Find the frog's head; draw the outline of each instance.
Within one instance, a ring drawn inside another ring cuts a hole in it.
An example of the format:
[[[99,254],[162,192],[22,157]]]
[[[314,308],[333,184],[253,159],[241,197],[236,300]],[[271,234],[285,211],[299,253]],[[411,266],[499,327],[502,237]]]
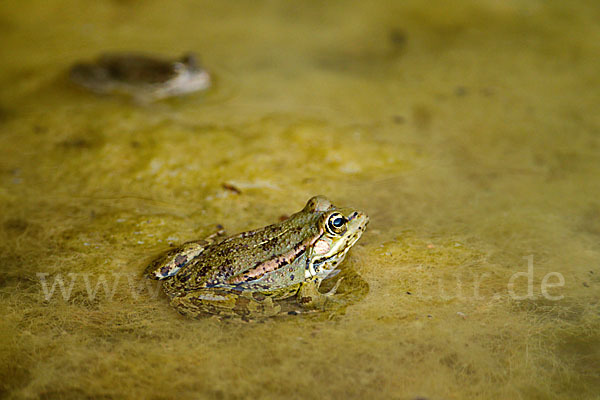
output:
[[[331,273],[332,273],[343,260],[349,249],[354,245],[364,232],[369,221],[368,216],[360,211],[350,208],[337,209],[330,201],[321,196],[311,198],[305,208],[321,214],[318,220],[319,230],[321,233],[320,237],[314,243],[308,253],[309,260],[307,272],[312,276],[317,276],[322,279],[326,278]]]
[[[200,90],[204,90],[210,87],[211,83],[211,76],[201,65],[196,54],[194,53],[187,53],[182,56],[181,59],[173,63],[173,67],[176,77],[171,81],[171,86],[177,88],[178,93],[182,94]]]

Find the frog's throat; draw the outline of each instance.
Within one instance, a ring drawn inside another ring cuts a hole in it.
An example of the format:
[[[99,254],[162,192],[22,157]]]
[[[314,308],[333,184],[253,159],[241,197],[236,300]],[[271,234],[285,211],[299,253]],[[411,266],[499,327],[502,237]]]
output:
[[[358,240],[362,234],[362,230],[357,230],[346,242],[343,248],[334,254],[324,256],[320,258],[307,258],[309,259],[305,273],[305,278],[310,278],[317,275],[321,276],[325,275],[326,276],[336,269],[338,264],[339,264],[344,260],[346,255],[350,249]],[[332,268],[324,268],[330,263]]]
[[[327,257],[314,260],[310,261],[307,267],[305,275],[307,279],[313,276],[320,275],[321,277],[328,275],[336,269],[337,265],[343,261],[347,253],[351,249],[351,244],[338,252]],[[333,268],[321,268],[330,263],[331,261]]]
[[[282,268],[294,262],[299,257],[305,253],[307,249],[312,247],[317,240],[321,238],[323,232],[322,230],[316,235],[308,238],[301,242],[286,253],[256,264],[255,266],[241,274],[227,279],[226,283],[231,284],[237,284],[258,279],[268,273]],[[307,264],[307,274],[309,267]]]

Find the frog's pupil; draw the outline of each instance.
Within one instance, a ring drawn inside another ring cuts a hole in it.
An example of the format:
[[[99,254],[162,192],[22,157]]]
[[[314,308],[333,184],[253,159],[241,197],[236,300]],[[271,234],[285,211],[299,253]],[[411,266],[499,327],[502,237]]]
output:
[[[333,220],[333,223],[334,227],[339,228],[342,226],[343,226],[344,221],[343,218],[339,217]]]

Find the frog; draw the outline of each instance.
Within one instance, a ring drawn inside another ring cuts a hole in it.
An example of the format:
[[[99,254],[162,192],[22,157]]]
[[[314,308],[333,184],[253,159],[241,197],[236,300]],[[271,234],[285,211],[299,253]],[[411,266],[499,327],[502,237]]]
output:
[[[260,318],[286,314],[282,311],[282,303],[287,299],[296,299],[297,309],[288,313],[310,312],[331,309],[341,303],[335,296],[342,279],[338,279],[331,289],[324,294],[319,291],[322,282],[338,273],[340,264],[365,231],[369,218],[365,213],[353,208],[338,208],[323,195],[311,197],[302,210],[277,223],[227,237],[223,229],[205,239],[187,242],[162,254],[151,262],[144,271],[145,276],[150,279],[161,281],[163,289],[173,306],[182,314],[192,317],[211,315],[226,317]]]
[[[211,78],[208,72],[200,66],[197,55],[193,53],[187,53],[175,60],[170,60],[141,53],[129,52],[102,53],[93,63],[77,63],[70,69],[69,76],[72,82],[97,94],[118,94],[132,97],[140,102],[151,102],[207,89],[211,86]]]

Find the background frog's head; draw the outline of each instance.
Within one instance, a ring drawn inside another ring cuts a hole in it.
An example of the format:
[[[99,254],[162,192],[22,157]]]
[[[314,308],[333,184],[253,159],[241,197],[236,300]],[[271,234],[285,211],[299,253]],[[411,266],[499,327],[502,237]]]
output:
[[[318,276],[323,279],[327,277],[332,271],[334,271],[344,258],[349,249],[353,246],[363,233],[369,220],[367,215],[357,210],[349,208],[337,209],[326,199],[322,197],[312,198],[307,207],[312,203],[319,205],[322,214],[318,221],[320,228],[323,233],[310,249],[309,256],[309,271],[312,276]]]

